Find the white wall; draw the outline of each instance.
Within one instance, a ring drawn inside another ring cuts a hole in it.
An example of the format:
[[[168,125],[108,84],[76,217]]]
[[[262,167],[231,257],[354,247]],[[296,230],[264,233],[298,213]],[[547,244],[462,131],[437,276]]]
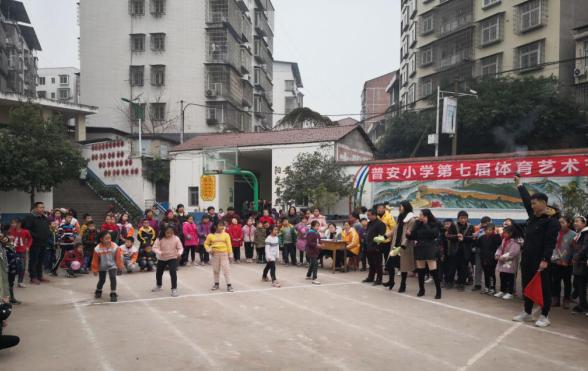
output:
[[[205,22],[205,1],[181,0],[166,1],[166,14],[158,19],[149,13],[149,1],[145,2],[145,15],[140,17],[130,17],[128,10],[128,1],[114,0],[80,0],[80,29],[81,83],[82,103],[99,106],[99,114],[88,117],[87,126],[111,127],[130,132],[127,113],[128,104],[121,102],[120,97],[134,97],[142,93],[141,102],[155,102],[158,97],[167,104],[167,116],[179,126],[180,120],[180,100],[195,103],[204,103]],[[206,125],[204,110],[198,107],[190,107],[185,114],[185,132],[207,132],[215,130]],[[150,70],[149,65],[160,64],[166,65],[165,87],[152,87],[150,81]],[[145,65],[144,86],[131,88],[129,81],[129,65]],[[151,51],[149,33],[166,32],[165,51],[160,53]],[[145,51],[141,53],[131,53],[130,38],[131,33],[146,33]]]
[[[188,187],[200,187],[200,178],[202,174],[203,163],[201,151],[191,152],[170,154],[172,160],[170,163],[170,182],[169,191],[170,205],[184,204],[188,210],[192,210],[198,207],[202,210],[209,206],[218,207],[218,202],[204,202],[199,200],[200,206],[190,205],[188,191]]]
[[[67,100],[68,102],[77,103],[79,93],[77,87],[78,76],[76,74],[80,72],[80,70],[74,67],[61,67],[57,68],[40,68],[37,73],[39,78],[44,77],[46,82],[42,86],[37,78],[37,94],[44,92],[47,99],[61,100],[59,94],[58,89],[66,88],[69,89],[70,99]],[[68,84],[60,84],[60,75],[68,75]],[[51,82],[53,78],[55,82]]]
[[[30,197],[28,193],[17,191],[11,191],[7,192],[0,192],[0,214],[23,213],[29,213],[31,210]],[[44,202],[46,209],[53,209],[53,192],[40,192],[36,194],[35,201]]]

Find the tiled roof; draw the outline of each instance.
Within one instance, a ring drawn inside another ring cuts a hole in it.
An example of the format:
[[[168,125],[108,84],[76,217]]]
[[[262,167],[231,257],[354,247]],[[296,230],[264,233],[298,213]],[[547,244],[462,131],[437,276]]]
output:
[[[307,143],[327,142],[338,141],[350,133],[355,130],[360,130],[370,145],[371,143],[365,134],[362,128],[356,125],[349,125],[345,126],[336,126],[324,128],[306,129],[296,129],[276,131],[252,133],[233,133],[211,134],[202,134],[170,150],[173,152],[199,150],[207,148],[238,147],[243,147],[269,145],[277,145]]]

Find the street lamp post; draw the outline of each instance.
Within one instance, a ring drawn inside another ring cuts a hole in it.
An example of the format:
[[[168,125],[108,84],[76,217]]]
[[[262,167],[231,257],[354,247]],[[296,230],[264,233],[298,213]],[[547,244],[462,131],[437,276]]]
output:
[[[180,100],[181,110],[181,126],[180,141],[182,145],[184,141],[185,121],[185,110],[191,106],[200,106],[194,103],[187,103],[186,105],[184,100]]]
[[[139,151],[139,155],[141,159],[143,153],[142,148],[142,122],[144,113],[141,108],[141,105],[139,100],[140,96],[139,96],[134,99],[121,98],[121,100],[125,102],[130,104],[131,108],[134,110],[136,118],[137,116],[138,118],[138,124],[139,128],[138,133]]]
[[[437,88],[437,95],[436,118],[435,158],[439,156],[440,138],[440,114],[439,110],[440,106],[440,102],[444,95],[451,95],[457,98],[465,96],[475,97],[479,100],[478,92],[470,89],[470,93],[463,93],[448,91],[444,91],[440,89],[440,85]],[[452,155],[457,155],[457,118],[456,122],[455,131],[452,137]]]

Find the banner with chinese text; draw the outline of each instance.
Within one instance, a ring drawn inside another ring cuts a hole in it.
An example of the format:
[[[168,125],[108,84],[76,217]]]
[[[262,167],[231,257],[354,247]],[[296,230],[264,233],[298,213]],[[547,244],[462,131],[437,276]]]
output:
[[[512,178],[517,172],[523,177],[537,178],[556,177],[569,177],[588,176],[588,155],[571,155],[567,156],[537,157],[489,160],[463,160],[422,163],[407,163],[376,165],[371,165],[369,171],[369,181],[374,183],[387,182],[425,181],[452,180],[481,179]]]

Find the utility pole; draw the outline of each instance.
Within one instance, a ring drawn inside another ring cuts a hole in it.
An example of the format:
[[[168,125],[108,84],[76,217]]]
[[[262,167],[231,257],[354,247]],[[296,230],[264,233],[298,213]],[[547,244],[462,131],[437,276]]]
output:
[[[439,108],[439,104],[441,93],[440,87],[438,84],[437,91],[437,96],[436,117],[436,124],[435,131],[436,135],[435,142],[435,157],[439,157],[440,136],[439,123],[440,119]]]
[[[184,142],[184,128],[185,120],[184,105],[184,101],[182,100],[180,101],[181,105],[181,128],[180,139],[180,143],[183,144]]]
[[[455,115],[455,124],[454,131],[455,131],[452,137],[452,155],[455,156],[457,155],[458,134],[458,132],[457,109]],[[458,80],[455,80],[454,85],[454,92],[458,92],[459,90],[459,84]]]

